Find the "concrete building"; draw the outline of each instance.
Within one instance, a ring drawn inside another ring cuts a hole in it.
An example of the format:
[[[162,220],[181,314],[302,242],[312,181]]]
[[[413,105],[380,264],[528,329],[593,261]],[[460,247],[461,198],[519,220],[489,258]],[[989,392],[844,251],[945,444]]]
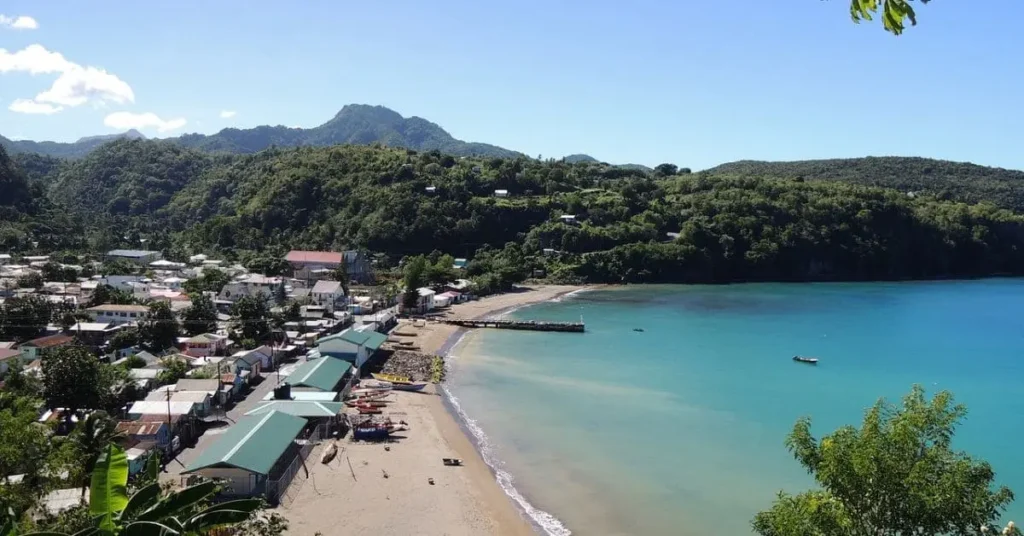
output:
[[[109,251],[106,255],[107,260],[123,259],[145,266],[162,258],[162,254],[157,251],[119,249]]]
[[[85,309],[86,311],[94,321],[96,323],[102,324],[123,325],[121,324],[135,323],[143,319],[149,311],[148,306],[138,305],[130,305],[106,304]]]

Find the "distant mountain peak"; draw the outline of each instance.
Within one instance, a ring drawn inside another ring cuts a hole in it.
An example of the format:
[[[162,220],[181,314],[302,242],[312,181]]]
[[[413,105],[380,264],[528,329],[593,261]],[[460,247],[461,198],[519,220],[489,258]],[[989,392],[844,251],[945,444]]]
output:
[[[134,128],[125,132],[117,134],[99,135],[83,137],[76,141],[76,144],[96,142],[97,141],[111,141],[117,139],[149,139],[143,134]]]

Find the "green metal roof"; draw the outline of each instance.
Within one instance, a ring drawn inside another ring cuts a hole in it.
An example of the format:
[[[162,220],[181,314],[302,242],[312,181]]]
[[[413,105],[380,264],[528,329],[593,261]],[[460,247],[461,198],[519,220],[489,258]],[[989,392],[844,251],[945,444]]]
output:
[[[288,377],[286,381],[293,386],[304,386],[311,387],[325,391],[334,391],[347,371],[351,368],[351,364],[346,361],[329,357],[324,357],[312,361],[308,361],[295,369]]]
[[[318,345],[323,342],[338,339],[360,346],[364,346],[373,351],[377,350],[387,340],[387,336],[372,330],[357,331],[353,329],[349,329],[343,332],[317,340]]]
[[[318,417],[332,417],[339,414],[344,409],[344,404],[340,402],[325,402],[290,400],[273,400],[259,403],[256,408],[246,413],[246,416],[263,414],[268,412],[277,411],[291,415],[307,418]]]
[[[228,429],[212,444],[200,453],[183,472],[187,473],[210,467],[235,467],[255,473],[266,475],[289,447],[294,439],[307,423],[305,419],[277,411],[273,411],[264,414],[244,417]]]

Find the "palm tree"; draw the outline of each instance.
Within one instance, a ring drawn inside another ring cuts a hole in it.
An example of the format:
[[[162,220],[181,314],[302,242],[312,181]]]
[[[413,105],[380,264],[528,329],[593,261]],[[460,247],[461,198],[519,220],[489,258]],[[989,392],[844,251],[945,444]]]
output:
[[[76,428],[72,435],[72,439],[82,456],[84,473],[87,477],[92,474],[98,459],[106,450],[109,445],[123,438],[124,434],[117,431],[117,422],[104,411],[93,411]],[[89,482],[86,478],[82,483],[83,496],[88,487]]]

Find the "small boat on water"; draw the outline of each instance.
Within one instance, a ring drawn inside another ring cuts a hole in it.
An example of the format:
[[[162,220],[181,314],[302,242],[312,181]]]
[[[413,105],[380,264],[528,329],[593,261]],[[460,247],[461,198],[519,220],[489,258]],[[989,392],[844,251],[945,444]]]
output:
[[[642,328],[633,328],[633,331],[636,332],[644,332],[644,329]]]
[[[800,356],[793,356],[793,361],[809,364],[816,365],[819,361],[817,358]]]

